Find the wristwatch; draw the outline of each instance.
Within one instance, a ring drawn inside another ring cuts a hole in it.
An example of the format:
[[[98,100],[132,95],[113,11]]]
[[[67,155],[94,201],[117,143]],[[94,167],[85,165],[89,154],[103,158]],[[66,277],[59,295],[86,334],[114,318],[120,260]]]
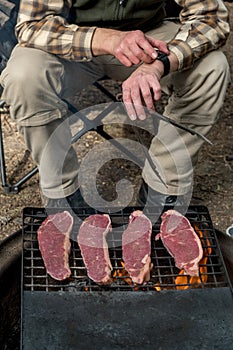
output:
[[[168,73],[169,75],[170,69],[170,62],[168,57],[167,54],[164,53],[160,51],[157,51],[158,56],[157,57],[156,59],[162,62],[164,66],[164,70],[163,77],[167,75]]]

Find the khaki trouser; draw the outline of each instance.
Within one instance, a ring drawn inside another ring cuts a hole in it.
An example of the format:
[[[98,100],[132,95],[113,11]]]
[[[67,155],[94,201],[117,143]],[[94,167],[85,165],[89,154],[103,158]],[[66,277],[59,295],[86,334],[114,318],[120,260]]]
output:
[[[63,99],[70,97],[105,75],[117,80],[125,80],[136,67],[127,68],[122,65],[113,57],[108,55],[96,57],[90,63],[70,62],[36,49],[25,48],[17,46],[13,51],[6,68],[1,75],[1,83],[4,88],[4,98],[10,106],[11,116],[18,126],[19,130],[24,136],[27,147],[31,150],[34,161],[38,164],[40,173],[42,193],[46,196],[52,198],[59,198],[73,193],[78,186],[78,164],[76,154],[71,146],[70,139],[69,120],[65,118],[67,114],[67,106]],[[229,80],[229,69],[227,61],[222,51],[216,50],[197,61],[191,69],[181,72],[175,72],[162,79],[161,84],[164,91],[170,95],[164,114],[206,135],[218,118]],[[147,161],[143,170],[143,176],[148,184],[157,191],[175,195],[191,192],[193,167],[196,163],[198,153],[203,141],[195,136],[175,128],[164,122],[160,122],[157,135],[153,138],[150,149],[150,154],[165,182],[166,187],[156,175]],[[159,39],[169,41],[173,36],[180,26],[172,22],[165,22],[160,27],[148,33]],[[54,143],[48,142],[52,138]]]

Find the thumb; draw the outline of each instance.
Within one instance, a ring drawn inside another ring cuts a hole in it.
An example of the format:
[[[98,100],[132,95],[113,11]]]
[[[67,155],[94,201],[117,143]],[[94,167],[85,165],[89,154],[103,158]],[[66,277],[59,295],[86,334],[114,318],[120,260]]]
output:
[[[167,54],[169,54],[169,51],[167,47],[167,43],[161,40],[156,39],[152,37],[148,36],[147,38],[151,45],[156,49],[158,49],[158,50]]]

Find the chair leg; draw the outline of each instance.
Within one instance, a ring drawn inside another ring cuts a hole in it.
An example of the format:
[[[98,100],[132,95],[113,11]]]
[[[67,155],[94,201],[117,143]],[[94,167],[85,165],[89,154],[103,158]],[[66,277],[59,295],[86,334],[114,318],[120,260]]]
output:
[[[6,176],[5,155],[4,157],[4,148],[2,134],[2,127],[1,116],[0,119],[0,163],[1,177],[2,185],[3,189],[7,187]]]
[[[2,125],[1,116],[0,118],[0,171],[1,175],[2,189],[3,193],[7,194],[12,193],[16,194],[18,193],[21,186],[27,181],[35,174],[39,171],[37,167],[34,168],[23,177],[16,183],[14,184],[10,184],[7,182],[6,169],[5,158],[4,149],[3,138],[2,129]],[[4,106],[5,102],[4,101],[0,101],[0,108]]]

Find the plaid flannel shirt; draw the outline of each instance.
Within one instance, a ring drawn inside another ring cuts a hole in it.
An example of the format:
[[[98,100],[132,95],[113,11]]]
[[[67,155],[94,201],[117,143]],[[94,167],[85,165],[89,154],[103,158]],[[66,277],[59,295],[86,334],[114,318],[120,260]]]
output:
[[[88,61],[92,59],[91,42],[95,27],[84,27],[73,24],[69,24],[67,20],[70,9],[72,5],[72,0],[21,0],[17,24],[15,29],[19,44],[23,46],[38,48],[59,56],[65,59],[80,61]],[[208,52],[212,50],[216,49],[224,44],[229,34],[228,12],[222,0],[175,0],[181,7],[180,18],[181,26],[180,30],[168,44],[169,50],[175,53],[179,62],[179,70],[186,69],[192,66],[194,61]]]

